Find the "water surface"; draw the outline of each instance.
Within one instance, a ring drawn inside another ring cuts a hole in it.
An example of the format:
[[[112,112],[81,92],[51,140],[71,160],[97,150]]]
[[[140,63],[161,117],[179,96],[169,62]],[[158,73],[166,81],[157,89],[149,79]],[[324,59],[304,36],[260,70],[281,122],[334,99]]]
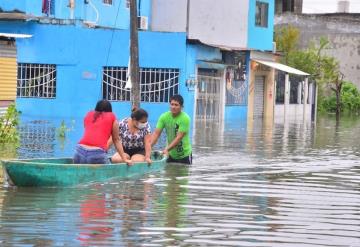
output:
[[[138,178],[124,180],[114,179],[105,183],[92,184],[66,189],[44,188],[0,188],[0,246],[7,246],[360,246],[360,164],[359,157],[360,119],[344,119],[338,124],[330,117],[321,117],[317,124],[290,123],[267,126],[257,124],[247,126],[236,123],[222,126],[214,124],[198,124],[194,136],[194,164],[190,166],[168,165],[163,171]],[[23,122],[21,148],[13,155],[23,157],[70,156],[79,134],[69,130],[67,138],[59,141],[56,134],[57,122],[47,121]]]

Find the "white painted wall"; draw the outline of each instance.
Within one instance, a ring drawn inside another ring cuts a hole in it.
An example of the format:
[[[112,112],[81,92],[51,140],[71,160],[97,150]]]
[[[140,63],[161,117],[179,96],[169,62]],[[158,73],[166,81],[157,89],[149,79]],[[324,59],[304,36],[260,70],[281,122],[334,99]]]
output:
[[[186,32],[189,24],[188,35],[189,39],[199,40],[203,43],[213,45],[236,48],[246,48],[247,44],[249,0],[226,0],[222,1],[216,0],[153,0],[152,5],[151,30],[155,31],[170,32]],[[189,10],[189,17],[186,16]]]
[[[187,0],[152,0],[151,31],[173,32],[186,32],[187,16]]]
[[[289,104],[287,110],[286,119],[289,120],[299,120],[297,121],[303,120],[303,113],[304,105],[302,104]],[[274,115],[274,122],[277,123],[282,123],[284,120],[284,104],[275,104]],[[307,120],[311,119],[311,109],[312,105],[310,104],[306,104],[306,118]]]
[[[338,4],[338,0],[303,0],[303,13],[333,13],[337,12]],[[360,0],[348,0],[350,4],[349,8],[349,12],[352,13],[360,13]]]
[[[241,48],[247,47],[248,19],[249,1],[229,0],[225,0],[221,1],[217,0],[191,0],[189,6],[189,28],[188,39],[197,39],[204,43],[209,44]]]

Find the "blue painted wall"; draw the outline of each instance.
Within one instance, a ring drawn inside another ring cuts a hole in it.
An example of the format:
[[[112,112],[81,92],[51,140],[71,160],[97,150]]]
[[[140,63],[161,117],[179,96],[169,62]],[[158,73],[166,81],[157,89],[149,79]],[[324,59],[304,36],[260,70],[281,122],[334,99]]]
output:
[[[68,6],[69,2],[68,0],[54,0],[54,15],[50,16],[57,19],[61,19],[65,20],[72,19],[87,21],[103,27],[115,27],[121,29],[129,29],[129,10],[126,6],[126,0],[115,0],[112,5],[104,4],[102,0],[89,0],[89,4],[85,4],[83,0],[79,1],[75,1],[75,6],[72,17],[71,10]],[[0,3],[0,8],[4,11],[12,11],[17,10],[33,16],[40,17],[47,16],[42,11],[42,1],[28,0],[2,0]],[[138,0],[138,11],[139,15],[148,17],[149,25],[150,27],[151,11],[151,0]]]
[[[273,21],[274,19],[274,0],[249,0],[248,26],[248,49],[265,50],[272,50],[273,35],[274,25]],[[255,25],[255,17],[256,3],[257,1],[264,2],[269,4],[268,15],[268,28],[263,27],[259,27]]]
[[[83,17],[84,21],[95,22],[100,26],[109,27],[116,27],[122,29],[127,29],[129,26],[129,10],[126,6],[126,0],[117,1],[113,1],[113,5],[104,4],[103,1],[95,0],[91,0],[90,4],[84,4],[84,15]]]
[[[102,72],[103,66],[127,66],[129,55],[129,32],[125,30],[89,29],[78,26],[41,24],[29,22],[0,22],[0,32],[16,32],[32,34],[33,38],[17,40],[18,62],[23,63],[57,64],[57,90],[55,99],[23,98],[17,98],[17,106],[25,116],[42,117],[58,117],[71,118],[82,117],[89,109],[93,109],[97,100],[102,97]],[[139,32],[139,57],[141,67],[162,68],[180,68],[180,93],[184,95],[186,112],[193,117],[193,93],[188,91],[185,85],[186,71],[186,33],[179,33]],[[150,112],[150,120],[157,119],[160,114],[169,109],[168,103],[145,103],[141,106]],[[130,114],[130,102],[113,102],[113,107],[118,117],[122,118]],[[84,73],[89,73],[90,77],[85,78]]]
[[[3,11],[11,11],[16,10],[24,12],[26,11],[26,2],[28,1],[22,1],[6,0],[2,0],[1,4],[0,5]],[[40,5],[41,7],[41,2]]]
[[[222,59],[222,55],[220,50],[221,49],[208,46],[202,45],[193,45],[196,50],[196,58],[197,60],[216,61],[221,61]]]
[[[225,117],[224,115],[225,122],[231,122],[235,120],[240,120],[241,122],[245,121],[246,123],[247,119],[247,106],[248,105],[244,106],[229,105],[225,107]]]

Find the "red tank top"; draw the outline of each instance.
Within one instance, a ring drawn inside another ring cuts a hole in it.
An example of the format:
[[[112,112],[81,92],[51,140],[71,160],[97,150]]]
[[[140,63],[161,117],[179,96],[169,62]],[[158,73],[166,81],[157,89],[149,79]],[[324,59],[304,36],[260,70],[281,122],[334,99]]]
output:
[[[112,132],[112,128],[113,124],[117,117],[111,112],[102,112],[97,118],[94,123],[94,119],[95,111],[91,111],[87,113],[84,119],[84,123],[85,131],[83,136],[79,143],[85,145],[98,147],[104,149],[106,152],[107,148],[107,142]]]

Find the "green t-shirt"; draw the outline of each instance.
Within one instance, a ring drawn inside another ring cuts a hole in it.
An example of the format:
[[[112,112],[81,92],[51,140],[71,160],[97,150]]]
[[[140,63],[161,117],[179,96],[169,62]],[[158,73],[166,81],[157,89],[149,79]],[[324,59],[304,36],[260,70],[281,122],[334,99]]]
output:
[[[183,132],[185,134],[181,141],[174,148],[169,151],[169,155],[174,159],[180,159],[184,158],[188,156],[192,153],[192,149],[189,136],[190,128],[190,118],[185,112],[181,112],[178,116],[174,117],[170,111],[169,112],[163,113],[160,117],[157,123],[156,128],[161,129],[161,130],[165,128],[167,137],[167,143],[170,144],[175,138],[178,132]]]

